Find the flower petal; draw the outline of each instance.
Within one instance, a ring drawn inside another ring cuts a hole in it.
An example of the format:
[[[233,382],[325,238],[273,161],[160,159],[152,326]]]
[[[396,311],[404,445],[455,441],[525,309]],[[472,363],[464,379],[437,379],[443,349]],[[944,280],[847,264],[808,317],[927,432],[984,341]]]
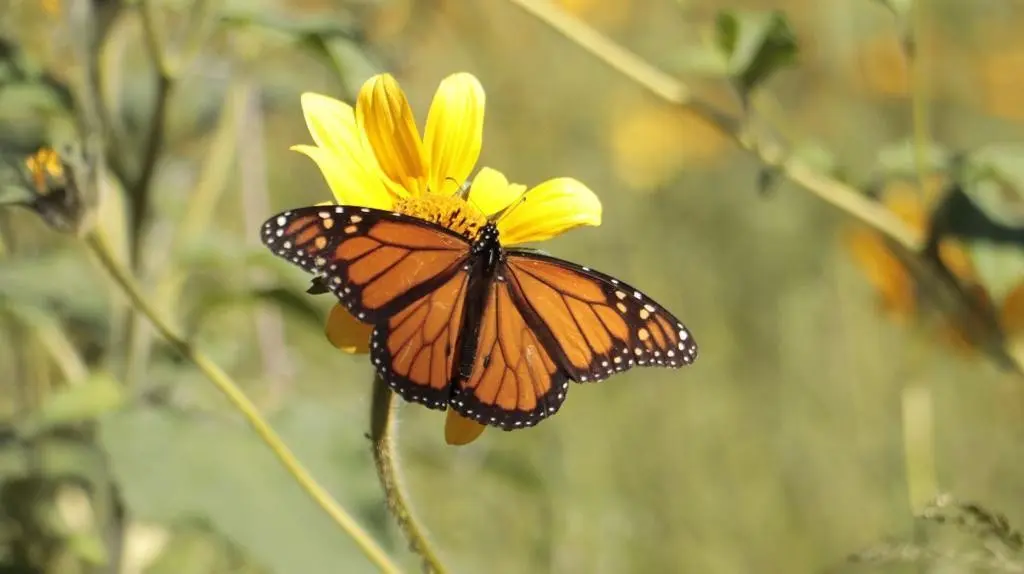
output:
[[[338,153],[345,152],[368,157],[371,163],[376,163],[371,151],[362,145],[360,132],[356,123],[354,109],[346,103],[322,94],[311,92],[301,93],[300,101],[306,125],[316,145]]]
[[[355,114],[357,123],[364,132],[382,170],[392,181],[402,186],[414,195],[423,192],[427,175],[422,141],[410,106],[404,93],[390,74],[376,75],[366,82],[361,89],[358,97]]]
[[[325,334],[331,344],[344,352],[355,354],[366,354],[369,350],[369,341],[373,326],[356,320],[341,304],[335,304],[331,309],[325,327]]]
[[[525,186],[517,184],[510,184],[505,176],[500,171],[487,167],[482,167],[473,179],[467,199],[483,213],[489,217],[493,216],[510,205],[521,197],[526,190]]]
[[[425,132],[425,145],[428,161],[430,191],[451,195],[468,178],[479,157],[482,144],[485,102],[485,92],[476,77],[468,73],[458,73],[445,78],[440,84],[434,97],[428,114]]]
[[[339,155],[325,148],[306,145],[297,145],[290,148],[309,157],[315,161],[328,184],[338,204],[352,205],[382,209],[391,209],[393,202],[393,196],[389,191],[382,178],[368,171],[365,167],[350,156]]]
[[[569,178],[557,178],[545,182],[528,191],[521,204],[515,205],[496,221],[504,244],[508,245],[545,240],[581,225],[600,226],[602,216],[602,205],[596,195],[586,186],[577,180]]]
[[[445,426],[445,439],[447,444],[455,446],[459,446],[467,444],[477,439],[482,433],[486,427],[470,419],[464,417],[454,410],[449,408],[447,415]]]

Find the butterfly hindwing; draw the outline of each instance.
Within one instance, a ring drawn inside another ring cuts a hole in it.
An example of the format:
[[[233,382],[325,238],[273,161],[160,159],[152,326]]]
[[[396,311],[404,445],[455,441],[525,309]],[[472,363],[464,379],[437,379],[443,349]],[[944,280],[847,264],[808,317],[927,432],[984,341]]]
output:
[[[687,328],[663,307],[638,290],[608,275],[550,256],[530,251],[508,250],[507,255],[507,277],[521,300],[549,331],[556,346],[551,352],[572,379],[581,382],[600,381],[615,373],[637,366],[680,367],[691,363],[697,358],[697,345]]]
[[[386,383],[406,400],[423,404],[431,409],[446,410],[450,392],[449,386],[462,326],[462,316],[468,288],[468,272],[460,269],[444,283],[390,318],[376,326],[371,337],[371,360]]]
[[[262,241],[273,252],[310,272],[322,276],[322,282],[357,319],[378,325],[447,281],[466,264],[469,256],[470,241],[445,228],[410,216],[370,208],[326,205],[300,208],[284,212],[267,220],[262,229]]]
[[[506,281],[499,279],[485,285],[488,290],[478,323],[463,327],[463,337],[476,336],[476,345],[470,375],[464,380],[457,381],[452,390],[451,407],[464,416],[480,423],[509,430],[531,426],[558,411],[564,401],[567,388],[567,374],[554,360],[542,340],[545,334],[534,329],[515,298],[515,294]]]

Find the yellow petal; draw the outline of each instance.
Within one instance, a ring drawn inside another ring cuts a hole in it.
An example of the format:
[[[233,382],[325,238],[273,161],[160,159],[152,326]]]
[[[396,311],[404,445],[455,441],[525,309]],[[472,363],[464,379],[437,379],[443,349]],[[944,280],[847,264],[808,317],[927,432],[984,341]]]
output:
[[[448,77],[441,82],[432,102],[428,115],[425,133],[425,147],[428,159],[430,191],[451,195],[468,178],[479,157],[482,144],[485,101],[485,95],[482,85],[471,73],[457,73]]]
[[[316,145],[337,153],[346,153],[356,156],[364,156],[372,163],[376,163],[371,151],[365,148],[362,143],[353,108],[346,103],[318,93],[306,92],[301,95],[300,102],[307,127]]]
[[[483,213],[489,217],[512,205],[515,201],[521,198],[526,190],[526,186],[515,184],[510,184],[504,174],[489,167],[483,167],[473,179],[467,200]]]
[[[369,341],[373,326],[356,320],[341,304],[335,304],[330,311],[325,328],[325,333],[330,343],[337,348],[345,352],[355,354],[366,354],[369,350]]]
[[[511,207],[497,222],[503,244],[508,245],[545,240],[581,225],[600,226],[602,216],[602,205],[596,195],[586,186],[577,180],[569,178],[557,178],[545,182],[529,190],[520,204]]]
[[[386,176],[415,195],[423,192],[427,176],[424,159],[423,144],[411,109],[404,93],[390,74],[376,75],[364,84],[359,93],[356,109],[356,121],[365,134],[381,168]]]
[[[392,209],[393,197],[386,186],[382,177],[372,174],[351,157],[333,153],[326,148],[306,145],[297,145],[290,148],[309,157],[315,161],[329,186],[338,204],[353,205],[382,209]]]
[[[447,444],[455,446],[459,446],[467,444],[477,439],[482,433],[486,427],[470,419],[464,417],[452,409],[448,409],[445,427],[445,439]]]

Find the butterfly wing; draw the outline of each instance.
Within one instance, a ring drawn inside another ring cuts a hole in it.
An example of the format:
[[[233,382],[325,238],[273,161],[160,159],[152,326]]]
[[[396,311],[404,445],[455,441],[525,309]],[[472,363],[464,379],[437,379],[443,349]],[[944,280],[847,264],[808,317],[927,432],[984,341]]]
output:
[[[262,227],[262,241],[273,252],[306,270],[324,277],[322,282],[356,318],[368,323],[377,324],[386,321],[450,280],[465,266],[469,258],[470,241],[447,229],[413,217],[381,210],[348,206],[311,206],[284,212],[269,219]]]
[[[328,288],[355,317],[375,326],[371,339],[371,359],[383,379],[403,398],[442,410],[446,409],[453,358],[461,326],[462,308],[466,297],[470,243],[464,238],[440,226],[404,215],[374,209],[345,206],[314,206],[287,211],[268,220],[262,230],[263,243],[278,255],[319,276],[313,288]]]
[[[543,341],[549,334],[542,329],[537,329],[534,321],[522,311],[509,284],[500,277],[488,283],[486,299],[478,323],[467,325],[463,332],[465,337],[476,337],[476,350],[470,375],[453,386],[450,404],[459,413],[480,423],[509,430],[531,426],[556,412],[564,401],[567,388],[567,376],[548,351],[554,341]]]
[[[688,329],[663,307],[633,287],[600,272],[540,253],[515,249],[507,252],[507,279],[526,308],[524,313],[536,316],[550,334],[554,344],[550,349],[551,354],[573,380],[580,382],[600,381],[615,373],[627,370],[635,366],[659,366],[676,368],[690,364],[697,358],[698,348]]]
[[[450,395],[450,383],[461,332],[463,313],[469,283],[467,270],[460,269],[443,283],[385,321],[377,325],[371,336],[371,358],[380,375],[389,386],[406,400],[420,403],[432,409],[446,410]]]

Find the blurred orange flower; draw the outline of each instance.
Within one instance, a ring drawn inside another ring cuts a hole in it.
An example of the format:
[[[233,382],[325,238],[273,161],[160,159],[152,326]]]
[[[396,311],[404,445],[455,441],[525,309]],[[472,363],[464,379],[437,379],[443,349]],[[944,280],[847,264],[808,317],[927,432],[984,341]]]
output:
[[[679,170],[688,165],[706,166],[721,158],[729,143],[727,137],[695,111],[662,102],[648,101],[640,104],[620,100],[613,103],[613,108],[622,111],[613,117],[610,138],[613,166],[618,177],[636,191],[647,191],[655,188],[674,176]]]
[[[853,73],[859,88],[872,95],[886,97],[901,97],[909,95],[909,78],[906,58],[896,36],[892,34],[886,33],[875,37],[868,38],[855,47]]]
[[[981,99],[980,104],[985,111],[995,116],[1018,120],[1024,119],[1024,81],[1016,74],[1007,72],[1011,70],[1018,70],[1024,67],[1024,46],[1017,40],[1014,45],[1000,46],[989,53],[981,55],[975,69],[979,76],[975,84],[977,97]]]

